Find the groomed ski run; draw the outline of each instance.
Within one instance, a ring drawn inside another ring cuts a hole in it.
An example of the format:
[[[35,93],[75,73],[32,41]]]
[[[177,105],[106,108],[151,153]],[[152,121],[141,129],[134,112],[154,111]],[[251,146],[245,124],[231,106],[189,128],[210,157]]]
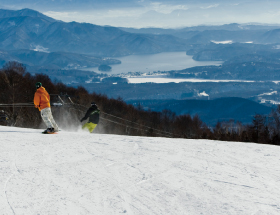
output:
[[[0,213],[4,215],[90,215],[110,215],[114,214],[145,215],[195,214],[222,215],[229,214],[250,215],[280,214],[280,148],[276,146],[247,143],[225,142],[201,140],[137,137],[60,131],[57,135],[42,135],[40,130],[9,127],[0,126]]]

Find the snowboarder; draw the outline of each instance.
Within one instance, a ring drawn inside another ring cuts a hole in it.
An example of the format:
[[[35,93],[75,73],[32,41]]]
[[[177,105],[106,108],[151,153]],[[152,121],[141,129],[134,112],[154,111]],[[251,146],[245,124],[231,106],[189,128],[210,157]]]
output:
[[[47,127],[47,129],[43,132],[41,133],[49,134],[54,133],[58,131],[58,127],[56,123],[53,118],[50,106],[50,96],[40,82],[37,82],[36,85],[37,91],[35,92],[34,99],[34,103],[35,107],[39,109],[42,118]]]
[[[87,111],[84,117],[80,120],[81,122],[87,119],[88,118],[89,118],[88,122],[83,125],[82,128],[83,129],[88,129],[90,133],[94,130],[97,125],[99,121],[99,117],[100,111],[94,101],[93,103],[92,101],[91,106]]]
[[[3,110],[0,110],[0,122],[4,122],[8,120],[8,117]]]

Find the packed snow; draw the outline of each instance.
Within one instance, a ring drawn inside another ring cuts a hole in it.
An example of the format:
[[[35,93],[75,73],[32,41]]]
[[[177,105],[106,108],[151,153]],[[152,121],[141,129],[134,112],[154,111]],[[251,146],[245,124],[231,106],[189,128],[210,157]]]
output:
[[[62,215],[66,214],[77,215],[93,214],[98,215],[126,214],[141,215],[159,214],[168,215],[194,214],[221,215],[229,214],[248,215],[280,214],[280,146],[265,145],[248,143],[224,142],[205,140],[159,138],[112,135],[62,131],[57,134],[41,134],[41,130],[9,127],[0,126],[0,208],[1,214],[10,215]]]

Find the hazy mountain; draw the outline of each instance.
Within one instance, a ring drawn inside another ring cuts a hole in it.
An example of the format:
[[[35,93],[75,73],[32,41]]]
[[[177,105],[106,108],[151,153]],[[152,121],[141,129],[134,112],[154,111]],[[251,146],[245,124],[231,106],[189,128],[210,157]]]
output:
[[[201,61],[224,61],[221,66],[205,66],[189,68],[178,71],[172,71],[168,72],[174,77],[179,78],[192,78],[215,79],[245,80],[256,80],[260,81],[265,80],[280,80],[280,65],[279,60],[280,56],[280,52],[276,45],[247,44],[245,43],[221,44],[210,43],[208,44],[191,45],[188,47],[187,54],[192,55],[194,60]]]
[[[258,41],[262,43],[280,43],[278,35],[278,30],[270,30],[279,26],[275,26],[230,24],[218,26],[199,26],[180,29],[159,29],[155,28],[147,29],[124,29],[127,31],[115,27],[92,25],[94,24],[72,22],[68,23],[54,20],[36,11],[27,9],[18,11],[4,10],[0,10],[0,49],[37,49],[38,46],[42,50],[52,52],[72,52],[97,55],[102,56],[121,56],[135,54],[148,54],[169,51],[185,51],[190,44],[209,44],[213,41],[224,41],[228,40],[234,42],[253,42]]]
[[[211,125],[215,125],[219,121],[227,121],[233,119],[236,121],[239,121],[243,123],[251,123],[252,119],[255,114],[261,114],[265,115],[271,113],[271,108],[252,101],[246,99],[233,97],[234,98],[221,98],[213,100],[136,100],[127,102],[136,106],[140,104],[146,109],[150,109],[153,111],[161,111],[165,109],[170,110],[178,115],[185,114],[189,114],[193,116],[196,114],[200,117],[202,121],[206,123]]]
[[[123,30],[131,33],[160,34],[172,34],[172,35],[181,33],[186,32],[192,32],[212,31],[220,30],[233,31],[238,31],[259,30],[271,30],[276,29],[280,27],[280,25],[274,25],[250,24],[246,24],[230,23],[232,24],[218,25],[202,25],[189,27],[172,29],[172,28],[168,29],[158,28],[142,28],[138,29],[134,28],[129,28],[121,27],[119,28]]]
[[[17,17],[5,18],[0,19],[0,48],[5,49],[35,49],[38,35],[43,34],[49,26],[51,22],[41,18],[37,18],[26,16],[22,17],[21,16]]]
[[[26,8],[27,9],[17,10],[8,10],[0,9],[0,18],[8,18],[13,17],[26,16],[40,18],[44,19],[50,22],[55,22],[56,20],[50,17],[46,16],[43,14],[37,11]]]
[[[160,35],[167,34],[175,36],[179,38],[187,39],[189,44],[204,44],[209,43],[212,41],[227,41],[231,40],[233,42],[254,42],[266,44],[267,43],[280,43],[280,40],[278,35],[280,26],[278,25],[264,25],[242,24],[232,23],[232,24],[212,26],[206,26],[206,25],[190,27],[175,29],[147,28],[142,28],[138,29],[132,28],[119,28],[125,31],[132,33],[153,34]]]
[[[56,51],[83,53],[105,56],[118,56],[134,54],[144,54],[157,53],[167,51],[185,51],[186,41],[169,35],[164,35],[134,34],[126,32],[114,27],[104,27],[91,24],[74,22],[68,23],[58,21],[54,21],[46,19],[45,16],[37,12],[30,10],[19,11],[17,12],[13,11],[1,10],[2,16],[0,20],[0,49],[36,49],[36,47],[40,47],[46,51],[52,52]]]
[[[237,30],[239,31],[219,30],[204,30],[206,31],[199,32],[190,38],[187,38],[189,43],[194,44],[198,44],[209,43],[212,41],[218,41],[216,42],[223,41],[242,42],[252,42],[256,41],[257,37],[267,31],[263,30],[251,30],[243,31]],[[181,34],[180,36],[181,38],[185,35]]]
[[[266,45],[250,43],[243,43],[221,44],[216,44],[212,42],[213,43],[206,44],[190,45],[187,49],[187,53],[188,55],[192,55],[194,60],[201,61],[224,61],[229,60],[233,58],[238,57],[245,55],[262,55],[268,57],[273,54],[277,52],[279,52],[279,50],[275,49],[275,45]],[[241,61],[246,63],[246,60]]]
[[[49,53],[29,50],[14,50],[6,51],[2,50],[0,53],[0,65],[6,62],[11,61],[15,61],[20,62],[28,66],[29,68],[32,67],[49,68],[49,69],[53,68],[58,69],[62,68],[67,69],[79,68],[90,67],[96,67],[100,65],[106,65],[117,64],[122,63],[118,60],[107,58],[106,59],[99,57],[95,57],[88,55],[71,53],[57,52],[53,52]]]
[[[264,62],[258,60],[260,59],[265,59],[261,56],[259,56],[259,59],[256,59],[257,55],[246,55],[238,62],[231,61],[220,66],[205,66],[195,67],[177,71],[169,71],[170,75],[175,78],[186,78],[184,79],[191,78],[205,79],[228,80],[247,80],[254,81],[252,80],[259,81],[275,81],[280,80],[280,63]],[[253,61],[245,61],[251,59]],[[240,61],[243,59],[244,61]]]
[[[169,34],[181,38],[188,39],[188,42],[197,44],[200,43],[208,43],[212,40],[220,41],[231,40],[234,42],[260,41],[259,37],[269,32],[280,27],[277,25],[263,25],[241,24],[234,23],[230,24],[216,26],[206,26],[206,25],[190,27],[175,29],[148,28],[134,29],[136,28],[120,28],[123,30],[132,33],[153,34],[160,35],[165,34]],[[262,42],[266,43],[267,39]],[[280,40],[275,40],[279,42]]]
[[[280,28],[278,29],[271,30],[263,34],[258,38],[258,42],[261,43],[266,43],[271,44],[276,43],[280,43]]]

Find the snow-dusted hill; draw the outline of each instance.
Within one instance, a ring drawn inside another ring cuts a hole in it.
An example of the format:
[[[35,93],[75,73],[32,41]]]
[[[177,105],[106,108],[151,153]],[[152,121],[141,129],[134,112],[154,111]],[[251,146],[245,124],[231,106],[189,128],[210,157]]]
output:
[[[41,130],[7,127],[0,126],[0,214],[47,215],[71,214],[76,215],[110,215],[123,214],[146,215],[161,214],[165,215],[198,214],[216,215],[235,214],[241,215],[256,214],[280,214],[280,148],[276,146],[242,143],[201,140],[171,139],[92,134],[78,132],[74,133],[63,131],[55,135],[42,135]]]

